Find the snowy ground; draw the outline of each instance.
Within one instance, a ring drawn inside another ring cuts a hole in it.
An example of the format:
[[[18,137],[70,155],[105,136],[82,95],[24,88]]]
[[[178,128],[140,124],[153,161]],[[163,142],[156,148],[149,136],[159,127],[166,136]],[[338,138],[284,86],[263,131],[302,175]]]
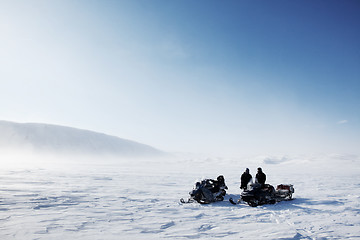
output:
[[[19,163],[11,159],[1,158],[0,181],[0,239],[148,239],[322,239],[360,239],[360,160],[358,156],[329,155],[313,157],[294,157],[272,158],[266,157],[230,159],[184,157],[170,160],[120,160],[116,162],[105,159],[93,160],[89,163],[81,159],[61,162],[52,159],[45,162],[22,159],[28,163]],[[295,200],[253,208],[246,205],[232,205],[227,201],[209,205],[189,204],[180,204],[178,199],[187,197],[195,181],[204,178],[215,178],[222,173],[229,188],[227,197],[239,198],[239,176],[248,166],[253,176],[258,165],[262,167],[268,178],[268,183],[275,185],[282,183],[293,183],[295,188]]]

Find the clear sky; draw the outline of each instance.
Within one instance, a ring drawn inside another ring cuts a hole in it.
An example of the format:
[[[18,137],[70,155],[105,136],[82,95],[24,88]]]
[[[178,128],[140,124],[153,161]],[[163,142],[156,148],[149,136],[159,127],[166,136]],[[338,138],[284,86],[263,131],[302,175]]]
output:
[[[145,0],[97,1],[47,0],[37,1],[0,0],[0,119],[18,122],[39,122],[57,124],[92,130],[148,144],[166,151],[211,153],[223,155],[262,154],[315,153],[321,152],[360,153],[360,2],[355,0],[257,1],[238,0],[234,1],[189,1]]]

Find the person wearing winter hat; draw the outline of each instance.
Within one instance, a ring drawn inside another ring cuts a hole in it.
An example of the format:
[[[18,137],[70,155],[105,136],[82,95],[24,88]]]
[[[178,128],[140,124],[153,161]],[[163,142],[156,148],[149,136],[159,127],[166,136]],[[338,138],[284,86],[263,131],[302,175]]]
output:
[[[250,173],[249,174],[249,170],[247,167],[245,171],[241,176],[241,182],[240,189],[247,190],[248,183],[251,181],[252,177]]]
[[[256,175],[255,182],[261,184],[261,187],[264,187],[266,179],[266,177],[265,172],[264,174],[262,170],[260,167],[257,169],[258,171]]]

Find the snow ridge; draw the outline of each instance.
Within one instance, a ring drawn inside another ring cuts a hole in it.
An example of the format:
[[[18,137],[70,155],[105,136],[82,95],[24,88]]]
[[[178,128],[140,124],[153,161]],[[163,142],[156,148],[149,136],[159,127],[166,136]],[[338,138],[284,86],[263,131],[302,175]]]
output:
[[[121,138],[91,131],[62,126],[36,123],[17,123],[5,121],[0,121],[0,150],[8,149],[25,150],[34,150],[40,152],[71,153],[102,154],[113,154],[127,156],[161,155],[162,152],[150,146]]]

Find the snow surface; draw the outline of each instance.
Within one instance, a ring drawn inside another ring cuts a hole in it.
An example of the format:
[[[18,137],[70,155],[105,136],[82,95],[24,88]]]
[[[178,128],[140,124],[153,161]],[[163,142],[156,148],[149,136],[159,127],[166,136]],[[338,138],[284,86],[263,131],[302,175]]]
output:
[[[233,158],[181,157],[169,159],[92,159],[58,159],[50,157],[32,159],[28,156],[22,158],[6,155],[0,157],[0,239],[148,239],[331,239],[360,239],[360,160],[358,156],[346,155],[300,156],[273,157],[265,156],[250,158]],[[271,184],[291,183],[295,186],[294,200],[254,208],[243,204],[234,206],[227,201],[229,197],[240,198],[239,179],[244,169],[249,166],[252,175],[260,165],[267,175],[267,182]],[[225,201],[207,205],[178,203],[180,198],[186,198],[194,183],[202,178],[215,178],[222,173],[229,188]]]

